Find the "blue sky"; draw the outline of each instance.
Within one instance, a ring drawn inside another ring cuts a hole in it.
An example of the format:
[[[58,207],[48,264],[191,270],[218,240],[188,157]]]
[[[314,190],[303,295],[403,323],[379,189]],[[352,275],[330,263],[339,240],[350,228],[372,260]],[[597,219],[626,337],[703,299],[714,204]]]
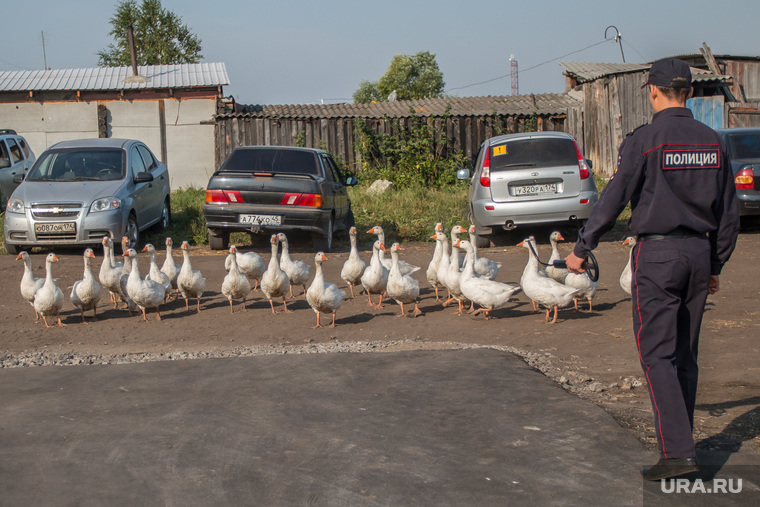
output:
[[[564,78],[558,61],[622,62],[621,51],[616,41],[605,41],[605,29],[612,24],[621,32],[626,62],[644,62],[675,54],[696,53],[705,41],[715,54],[760,55],[760,3],[756,0],[717,2],[704,0],[674,1],[603,2],[582,0],[533,2],[417,0],[373,2],[341,0],[330,1],[286,0],[265,2],[233,0],[214,2],[195,0],[162,0],[163,7],[176,13],[202,41],[204,61],[226,63],[231,84],[223,90],[242,104],[292,104],[348,102],[362,80],[376,80],[386,71],[394,55],[429,51],[435,53],[449,93],[461,96],[510,95],[509,56],[514,54],[519,66],[520,93],[564,92]],[[29,0],[4,4],[0,34],[0,70],[43,69],[42,31],[45,35],[47,66],[55,69],[96,67],[97,53],[113,41],[108,36],[117,1]]]

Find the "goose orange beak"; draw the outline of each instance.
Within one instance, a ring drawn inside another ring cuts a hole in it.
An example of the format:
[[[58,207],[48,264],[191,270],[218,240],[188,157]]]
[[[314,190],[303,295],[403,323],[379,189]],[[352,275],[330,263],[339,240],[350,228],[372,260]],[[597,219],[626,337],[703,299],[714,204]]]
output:
[[[560,234],[558,234],[558,239],[564,241],[565,241],[565,238]]]
[[[52,259],[53,261],[58,262],[59,260],[59,258],[58,257],[54,255]]]
[[[148,246],[146,244],[143,249],[142,250],[142,251],[146,251],[148,250]]]
[[[521,241],[521,242],[516,245],[516,246],[520,247],[524,246],[524,241]]]
[[[328,258],[323,254],[322,253],[321,260],[324,261],[328,260]]]
[[[90,251],[88,256],[92,258],[95,258],[95,256],[93,252],[91,251]]]
[[[437,234],[433,234],[430,238],[431,239],[435,239],[437,238]]]
[[[381,243],[379,247],[381,250],[386,251],[386,249],[384,243]]]
[[[19,253],[16,258],[16,260],[21,260],[23,258],[21,253]]]

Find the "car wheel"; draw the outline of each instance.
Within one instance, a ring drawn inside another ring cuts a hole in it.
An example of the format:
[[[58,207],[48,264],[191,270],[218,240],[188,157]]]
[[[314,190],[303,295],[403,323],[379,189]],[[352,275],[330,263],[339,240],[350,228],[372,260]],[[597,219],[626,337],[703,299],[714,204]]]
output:
[[[4,246],[7,253],[13,255],[17,255],[22,249],[20,248],[16,245],[4,242]]]
[[[478,248],[489,248],[491,243],[490,235],[481,235],[475,234],[473,238],[474,245]]]
[[[331,248],[332,244],[333,232],[333,218],[331,214],[328,223],[328,225],[324,234],[316,233],[312,233],[313,247],[315,251],[329,252]]]
[[[131,212],[128,218],[127,225],[124,235],[128,238],[129,241],[128,248],[136,249],[139,242],[139,231],[136,216]]]
[[[211,250],[226,250],[229,246],[229,232],[218,231],[212,229],[208,229],[209,245]]]
[[[161,213],[161,217],[159,223],[161,230],[166,230],[169,228],[171,220],[171,214],[170,201],[168,196],[164,202]]]

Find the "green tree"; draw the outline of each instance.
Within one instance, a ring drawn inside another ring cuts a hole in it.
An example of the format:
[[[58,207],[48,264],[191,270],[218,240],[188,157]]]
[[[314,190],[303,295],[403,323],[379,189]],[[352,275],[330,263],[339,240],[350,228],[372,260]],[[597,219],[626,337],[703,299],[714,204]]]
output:
[[[435,54],[423,50],[415,55],[395,55],[386,73],[375,84],[364,80],[354,95],[355,102],[386,101],[389,95],[395,91],[397,100],[410,100],[443,97],[445,85],[442,74],[435,59]]]
[[[361,103],[380,102],[385,100],[377,88],[377,82],[365,81],[360,82],[359,88],[353,95],[353,99],[354,103]]]
[[[105,67],[131,65],[131,60],[127,27],[133,25],[137,65],[150,65],[196,63],[201,59],[201,40],[191,32],[187,25],[182,24],[182,19],[174,13],[162,7],[160,0],[143,0],[139,6],[135,0],[121,0],[117,5],[115,14],[110,20],[113,29],[108,33],[116,43],[108,45],[106,49],[98,52],[99,59],[98,66]]]

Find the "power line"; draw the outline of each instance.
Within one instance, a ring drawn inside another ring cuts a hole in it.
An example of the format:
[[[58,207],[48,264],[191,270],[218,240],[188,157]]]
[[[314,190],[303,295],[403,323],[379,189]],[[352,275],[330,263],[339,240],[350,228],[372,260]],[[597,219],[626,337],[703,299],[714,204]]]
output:
[[[560,59],[564,58],[571,55],[582,52],[591,48],[610,41],[614,41],[614,38],[602,40],[585,47],[554,58],[520,71],[520,73],[524,73]],[[501,76],[484,81],[459,87],[451,88],[445,91],[450,92],[456,90],[460,90],[488,83],[509,77],[512,74],[508,74]]]
[[[625,40],[622,41],[635,52],[637,53],[643,62],[647,61],[647,60],[638,50]]]

